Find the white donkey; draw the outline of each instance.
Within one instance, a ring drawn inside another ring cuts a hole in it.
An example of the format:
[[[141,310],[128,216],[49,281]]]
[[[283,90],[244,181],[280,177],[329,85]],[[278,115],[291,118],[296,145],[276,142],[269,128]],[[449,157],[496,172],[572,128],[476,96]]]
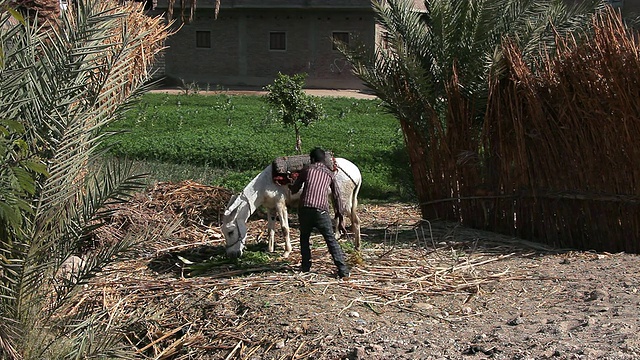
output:
[[[223,216],[221,228],[226,240],[226,252],[228,257],[235,258],[242,256],[247,235],[247,221],[250,215],[261,205],[267,209],[269,237],[268,246],[269,253],[275,250],[275,226],[276,216],[279,217],[282,231],[285,238],[285,251],[282,257],[288,257],[292,250],[290,237],[287,206],[298,202],[301,191],[292,195],[287,185],[279,185],[274,182],[271,165],[269,165],[246,186],[241,193],[232,197],[229,202]],[[358,167],[348,160],[341,158],[336,158],[337,171],[336,178],[339,188],[341,201],[344,207],[342,216],[351,220],[355,248],[359,250],[360,242],[360,220],[357,214],[357,196],[362,183],[362,178]],[[341,236],[336,222],[336,237]]]

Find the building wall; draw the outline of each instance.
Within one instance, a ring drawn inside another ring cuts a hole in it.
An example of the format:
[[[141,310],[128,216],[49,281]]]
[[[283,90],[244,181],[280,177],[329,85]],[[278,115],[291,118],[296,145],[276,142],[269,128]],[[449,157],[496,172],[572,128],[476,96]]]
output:
[[[228,86],[232,85],[263,86],[271,83],[278,73],[292,74],[304,72],[308,74],[307,87],[350,88],[364,88],[360,80],[353,76],[346,61],[337,50],[333,50],[332,35],[334,31],[349,32],[351,45],[362,44],[373,51],[375,40],[375,28],[374,15],[371,8],[338,9],[304,8],[261,9],[233,7],[234,2],[227,2],[228,8],[221,10],[218,19],[214,20],[213,9],[202,8],[199,2],[195,20],[189,24],[183,24],[179,32],[169,38],[165,55],[165,67],[166,75],[176,81],[196,82],[214,87],[218,85]],[[287,48],[283,51],[269,50],[269,35],[271,31],[286,32]],[[196,48],[196,31],[211,31],[211,48]]]
[[[640,15],[640,0],[613,0],[609,2],[613,4],[614,5],[619,5],[622,7],[624,16],[625,15],[636,15],[634,16]]]
[[[308,74],[307,87],[348,88],[364,88],[359,79],[351,74],[350,68],[338,51],[332,50],[331,36],[333,31],[350,32],[352,44],[360,42],[373,51],[376,40],[376,28],[370,0],[268,0],[223,0],[218,19],[214,20],[213,8],[216,0],[199,0],[194,22],[182,25],[181,29],[167,40],[167,48],[164,59],[165,75],[177,82],[198,82],[212,87],[238,85],[263,86],[272,82],[278,72],[289,74],[304,72]],[[287,35],[287,49],[283,51],[269,51],[269,35],[270,31],[284,31]],[[611,0],[613,6],[621,6],[625,14],[640,13],[640,0]],[[196,48],[196,31],[210,31],[212,41],[211,48]],[[157,10],[162,11],[167,8],[167,0],[157,0]],[[179,16],[179,3],[177,0],[174,16]],[[571,2],[584,0],[565,0]]]
[[[621,9],[623,15],[627,16],[635,14],[640,16],[640,0],[608,0],[606,1],[614,7]],[[570,3],[575,3],[584,1],[586,0],[564,0]]]

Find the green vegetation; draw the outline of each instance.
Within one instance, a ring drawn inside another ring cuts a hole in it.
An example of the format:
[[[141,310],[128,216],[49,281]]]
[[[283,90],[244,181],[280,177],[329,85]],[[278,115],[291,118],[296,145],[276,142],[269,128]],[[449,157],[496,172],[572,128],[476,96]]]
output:
[[[301,154],[302,150],[302,144],[300,130],[302,126],[308,126],[313,122],[318,121],[326,117],[322,106],[317,103],[312,96],[307,95],[303,90],[305,80],[307,75],[303,73],[290,76],[279,73],[273,83],[265,87],[268,92],[266,96],[266,100],[270,105],[276,109],[282,122],[285,127],[293,127],[296,135],[295,148],[296,153]]]
[[[211,248],[212,252],[195,253],[191,251],[185,251],[174,255],[173,261],[182,267],[182,276],[192,277],[209,275],[217,272],[221,272],[233,271],[237,273],[246,273],[256,271],[262,271],[269,267],[275,268],[289,265],[289,260],[280,258],[277,254],[267,252],[267,247],[265,242],[249,244],[246,249],[241,258],[230,259],[225,255],[225,251],[223,247]]]
[[[151,173],[151,180],[174,181],[189,178],[238,191],[277,157],[293,154],[294,134],[284,127],[263,97],[254,96],[146,94],[138,106],[130,110],[125,118],[113,124],[109,129],[122,132],[110,140],[112,155],[140,160],[143,169]],[[402,133],[396,120],[383,109],[380,101],[344,98],[317,98],[317,102],[325,109],[328,118],[299,129],[309,149],[318,145],[332,151],[336,156],[347,158],[359,166],[363,174],[362,198],[373,199],[408,198],[412,196],[412,180]]]

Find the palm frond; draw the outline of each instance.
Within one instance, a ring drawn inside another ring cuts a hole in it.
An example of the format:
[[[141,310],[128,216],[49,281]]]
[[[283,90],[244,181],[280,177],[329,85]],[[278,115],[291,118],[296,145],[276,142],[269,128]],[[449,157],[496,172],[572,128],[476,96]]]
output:
[[[425,0],[426,13],[413,10],[413,1],[403,0],[373,2],[377,20],[386,38],[385,47],[378,49],[373,57],[354,50],[345,49],[343,53],[354,67],[356,74],[384,100],[390,104],[390,110],[399,115],[407,112],[410,102],[422,110],[427,107],[442,112],[442,100],[445,96],[447,83],[455,76],[463,94],[475,105],[479,112],[483,111],[488,91],[488,77],[502,74],[500,47],[505,36],[514,39],[524,50],[532,63],[541,48],[549,48],[555,46],[556,35],[585,30],[589,23],[590,15],[604,6],[602,1],[590,0],[569,7],[563,0],[536,1],[532,0],[476,0],[466,1],[444,0]],[[402,98],[393,99],[400,92],[407,99],[402,106]],[[411,88],[412,95],[407,97],[407,90]],[[427,104],[414,103],[419,99]]]
[[[29,24],[9,23],[7,14],[0,12],[0,52],[2,56],[0,70],[0,119],[12,119],[22,123],[26,131],[22,136],[29,149],[47,161],[47,175],[35,178],[30,174],[44,171],[36,162],[23,161],[20,168],[0,167],[9,170],[13,180],[33,199],[33,212],[19,225],[24,239],[2,237],[0,244],[0,318],[6,319],[0,329],[0,348],[8,358],[59,358],[54,354],[62,348],[79,345],[53,333],[55,323],[61,319],[59,312],[73,296],[78,286],[138,239],[128,238],[83,254],[85,266],[69,282],[57,283],[53,276],[63,261],[77,252],[82,242],[89,234],[108,222],[116,207],[141,186],[140,176],[133,172],[130,165],[114,161],[103,165],[102,142],[110,135],[104,132],[105,126],[121,116],[145,87],[150,65],[156,53],[163,48],[169,25],[160,18],[150,18],[143,14],[142,4],[128,3],[124,6],[114,1],[80,0],[68,9],[48,31],[42,32]],[[70,352],[82,357],[90,356],[93,350],[75,348]],[[27,339],[24,344],[16,342],[18,338]],[[113,344],[113,340],[104,341],[104,345]],[[106,346],[101,351],[108,353]]]

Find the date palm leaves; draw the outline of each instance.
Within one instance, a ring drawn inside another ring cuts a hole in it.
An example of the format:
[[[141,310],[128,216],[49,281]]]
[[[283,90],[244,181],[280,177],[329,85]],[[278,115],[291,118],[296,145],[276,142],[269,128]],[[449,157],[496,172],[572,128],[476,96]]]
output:
[[[391,111],[400,117],[418,119],[425,107],[441,114],[446,110],[445,100],[447,83],[453,78],[457,77],[462,94],[474,102],[474,106],[480,111],[484,110],[489,77],[501,75],[501,42],[507,37],[514,39],[524,51],[525,58],[533,59],[540,49],[555,47],[556,34],[565,34],[584,27],[591,19],[590,14],[597,8],[604,6],[601,1],[587,0],[571,6],[561,0],[476,0],[466,1],[444,0],[425,0],[426,11],[416,11],[413,1],[404,0],[374,1],[374,6],[382,34],[377,51],[370,56],[356,50],[342,49],[358,76],[382,99],[388,103]],[[410,114],[414,106],[419,113]]]
[[[100,356],[119,357],[123,355],[117,347],[114,335],[118,332],[114,325],[107,326],[102,312],[89,314],[88,309],[69,309],[69,300],[84,281],[137,239],[130,237],[118,242],[79,253],[89,234],[106,222],[120,203],[141,186],[141,177],[126,163],[104,160],[103,141],[110,136],[103,129],[122,114],[145,88],[155,54],[163,48],[168,26],[163,19],[144,16],[142,4],[130,3],[122,5],[115,1],[80,0],[57,16],[51,16],[43,28],[37,16],[21,18],[15,6],[5,3],[0,8],[0,161],[0,225],[0,359],[81,358]],[[62,281],[55,276],[62,263],[73,255],[82,255],[82,266],[74,269],[73,275]]]
[[[456,178],[455,165],[461,152],[477,155],[481,151],[480,136],[488,101],[490,79],[498,79],[506,74],[502,46],[505,39],[512,41],[522,50],[523,58],[530,64],[535,64],[538,55],[554,48],[558,37],[573,33],[578,38],[587,27],[595,10],[605,7],[604,2],[591,0],[576,2],[557,0],[426,0],[424,11],[415,10],[413,1],[403,0],[374,1],[377,20],[382,34],[376,51],[371,55],[355,49],[340,49],[353,66],[355,74],[383,100],[390,112],[397,117],[402,127],[411,161],[414,182],[419,200],[424,204],[441,196],[452,197],[451,189],[457,187],[442,180]],[[432,213],[424,206],[422,215],[428,218],[444,216]],[[439,190],[433,183],[442,185]]]

